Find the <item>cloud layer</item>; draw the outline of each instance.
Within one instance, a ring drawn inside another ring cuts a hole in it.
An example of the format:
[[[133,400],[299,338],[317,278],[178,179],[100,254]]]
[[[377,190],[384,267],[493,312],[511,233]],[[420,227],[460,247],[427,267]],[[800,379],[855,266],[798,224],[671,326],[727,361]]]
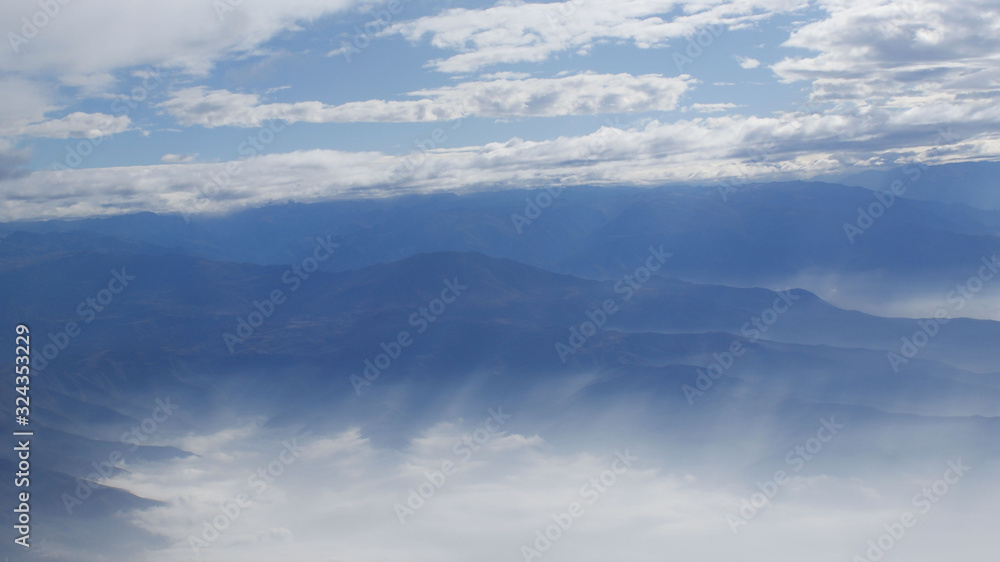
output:
[[[262,103],[259,95],[234,93],[224,90],[207,90],[203,87],[187,88],[176,93],[161,106],[183,125],[257,127],[269,120],[316,123],[357,122],[425,122],[449,120],[472,116],[508,119],[526,117],[669,111],[676,108],[680,97],[692,82],[688,76],[670,78],[659,75],[601,74],[586,73],[578,75],[547,79],[507,78],[467,82],[454,86],[415,91],[408,95],[422,99],[403,101],[370,100],[331,106],[320,102]]]
[[[927,485],[926,475],[885,476],[889,484],[827,474],[815,467],[791,477],[768,506],[734,534],[726,519],[756,487],[730,470],[725,478],[688,462],[686,470],[677,470],[670,454],[631,432],[630,443],[602,444],[582,438],[589,448],[566,450],[542,436],[506,431],[477,435],[480,420],[445,420],[430,426],[398,449],[378,445],[356,428],[315,436],[261,427],[261,422],[246,423],[208,435],[189,436],[174,443],[200,454],[161,463],[135,463],[106,483],[165,503],[161,506],[125,514],[133,524],[164,538],[165,546],[147,552],[143,559],[154,561],[193,558],[214,562],[270,558],[362,562],[394,559],[450,561],[469,560],[539,560],[524,548],[538,549],[542,560],[562,561],[602,559],[660,560],[664,551],[685,559],[791,562],[805,559],[832,562],[863,551],[866,539],[877,537],[884,523],[897,519],[911,491]],[[965,526],[960,535],[973,553],[988,541],[980,532],[987,520],[979,510],[963,511],[978,494],[949,495],[931,516]],[[955,529],[937,524],[902,542],[892,553],[914,560],[935,559],[926,550],[955,544]],[[537,537],[575,504],[580,508],[548,545]],[[775,468],[789,468],[778,459],[776,465],[753,469],[756,478],[767,478]],[[723,456],[730,444],[706,443],[702,446]]]
[[[485,9],[451,9],[438,14],[392,25],[385,33],[398,34],[414,43],[427,38],[433,47],[459,53],[429,63],[436,70],[453,73],[470,72],[494,65],[522,62],[541,62],[565,51],[585,53],[597,45],[608,42],[626,42],[641,48],[666,47],[670,40],[694,35],[711,27],[734,29],[748,26],[773,14],[797,9],[804,4],[793,0],[740,0],[728,2],[713,0],[695,3],[670,0],[639,0],[611,3],[600,0],[571,0],[563,2],[501,3]]]
[[[40,172],[11,181],[12,190],[3,196],[0,217],[4,220],[102,215],[145,210],[181,213],[220,212],[287,201],[309,202],[348,197],[380,197],[406,192],[454,191],[547,185],[679,183],[737,178],[744,180],[797,177],[882,162],[900,164],[913,160],[935,163],[973,159],[983,154],[1000,154],[1000,133],[979,133],[949,141],[951,146],[942,149],[942,125],[903,114],[819,114],[791,113],[769,118],[734,116],[699,118],[670,122],[651,121],[632,126],[611,123],[587,135],[529,142],[515,137],[505,142],[456,149],[436,148],[452,129],[447,126],[428,131],[429,148],[408,154],[316,150],[264,155],[229,163],[183,164]],[[975,131],[994,127],[1000,120],[997,108],[984,106],[971,114]],[[57,208],[47,203],[53,198],[62,202]]]

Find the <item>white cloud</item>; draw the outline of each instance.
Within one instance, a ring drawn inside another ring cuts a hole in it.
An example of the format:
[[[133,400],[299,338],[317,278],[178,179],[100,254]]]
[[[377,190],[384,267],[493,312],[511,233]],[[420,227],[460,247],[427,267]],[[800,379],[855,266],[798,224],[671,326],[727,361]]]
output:
[[[541,62],[563,51],[586,52],[600,42],[629,42],[640,48],[665,47],[670,40],[693,35],[713,24],[733,29],[751,25],[775,13],[797,9],[805,4],[796,0],[707,0],[695,3],[670,0],[638,0],[614,2],[603,0],[571,0],[563,2],[534,3],[524,2],[503,2],[486,9],[451,9],[438,14],[392,25],[385,33],[397,33],[414,43],[428,36],[431,46],[459,53],[430,63],[435,69],[445,72],[467,72],[494,65],[521,62]]]
[[[225,163],[197,163],[180,154],[165,155],[162,166],[141,166],[59,173],[39,172],[9,181],[25,197],[0,199],[2,217],[80,216],[136,211],[221,211],[288,200],[311,201],[350,196],[382,196],[403,191],[464,190],[560,183],[643,184],[743,176],[761,179],[809,176],[875,160],[891,163],[918,157],[935,162],[998,158],[1000,108],[994,100],[1000,79],[1000,40],[990,30],[1000,28],[1000,9],[978,0],[956,7],[929,0],[920,4],[866,4],[853,0],[821,0],[830,17],[797,25],[786,44],[816,54],[783,59],[773,67],[781,80],[811,80],[813,100],[837,102],[805,112],[789,112],[766,117],[723,116],[605,128],[590,134],[527,142],[518,138],[457,149],[444,142],[425,154],[393,156],[378,152],[302,151],[258,157],[238,165],[255,171],[234,176],[224,197],[207,198],[196,195],[209,173],[225,169]],[[412,99],[359,101],[330,106],[321,102],[271,103],[264,96],[197,87],[177,91],[161,106],[185,126],[258,126],[268,118],[294,122],[438,122],[468,115],[499,118],[674,110],[694,81],[686,76],[581,73],[544,78],[510,73],[485,74],[476,80],[411,92]],[[709,24],[749,25],[774,12],[798,9],[799,4],[788,1],[685,4],[648,0],[612,4],[582,0],[559,3],[510,3],[479,10],[456,9],[398,24],[391,31],[415,41],[429,36],[432,45],[459,53],[436,63],[438,69],[477,69],[501,60],[543,60],[562,50],[580,50],[603,41],[631,42],[640,47],[658,46]],[[14,85],[12,108],[0,107],[0,130],[8,134],[83,135],[128,128],[127,117],[80,113],[45,121],[55,108],[47,86],[16,76],[0,79]],[[739,107],[734,102],[692,103],[684,111],[711,114]],[[0,171],[7,178],[24,160],[8,142]],[[766,162],[743,163],[747,150],[771,142],[775,149]],[[73,74],[94,80],[112,65]],[[334,4],[302,3],[319,13],[334,9]],[[207,63],[232,51],[215,49]]]
[[[59,119],[44,121],[45,114],[64,109],[76,100],[59,91],[59,85],[78,89],[76,98],[108,97],[116,82],[116,72],[145,64],[202,76],[225,58],[255,52],[264,43],[283,31],[298,29],[301,24],[366,3],[361,0],[289,0],[278,3],[261,0],[224,1],[180,0],[168,2],[119,2],[103,0],[69,2],[53,0],[49,2],[0,2],[0,21],[6,22],[0,53],[0,89],[5,97],[0,112],[0,134],[60,138],[114,134],[128,129],[128,117],[76,112]],[[231,7],[228,11],[219,11],[219,7]]]
[[[735,56],[736,59],[741,68],[748,69],[753,69],[759,67],[761,63],[759,60],[753,58],[740,56]]]
[[[473,426],[444,420],[396,449],[377,444],[355,428],[323,435],[292,435],[277,429],[223,430],[220,435],[197,436],[202,442],[216,444],[210,455],[128,464],[126,470],[106,483],[165,504],[120,515],[161,538],[133,558],[153,562],[193,559],[192,541],[215,524],[222,530],[198,552],[197,559],[212,562],[253,560],[410,561],[524,560],[521,545],[535,546],[536,536],[575,503],[581,511],[545,550],[543,561],[616,560],[662,560],[664,551],[677,559],[760,562],[839,561],[864,550],[866,541],[884,532],[883,525],[911,509],[909,495],[934,481],[924,478],[864,478],[866,467],[852,462],[828,475],[816,464],[797,474],[778,458],[746,468],[752,452],[715,441],[687,450],[682,461],[662,447],[662,437],[646,439],[633,427],[619,436],[631,444],[610,442],[585,432],[565,441],[515,433],[497,433],[469,454],[455,452],[454,445],[472,436]],[[931,517],[952,523],[927,526],[918,545],[901,541],[893,552],[917,562],[942,559],[936,549],[953,552],[958,543],[977,553],[988,551],[989,508],[975,503],[985,489],[971,483],[968,492],[950,493]],[[726,520],[780,467],[790,477],[735,536]],[[426,498],[400,522],[395,505],[405,505],[423,484]],[[445,461],[453,462],[453,475],[433,475],[435,485],[427,475],[441,470]],[[632,457],[630,468],[614,463],[616,451]],[[98,560],[80,548],[74,560]],[[293,439],[298,457],[284,453]],[[240,495],[243,507],[233,506]]]
[[[725,112],[732,109],[744,106],[732,103],[694,103],[689,106],[684,108],[683,111],[693,111],[699,113],[710,113]]]
[[[54,95],[52,86],[12,75],[0,76],[0,89],[4,96],[3,103],[0,103],[0,130],[7,130],[43,120],[45,115],[58,108],[50,101]]]
[[[480,75],[480,80],[514,79],[513,80],[525,79],[530,78],[530,74],[522,72],[502,71],[500,72],[488,73]]]
[[[129,465],[128,472],[106,483],[166,504],[128,514],[134,524],[161,537],[166,545],[148,549],[143,559],[153,561],[192,558],[191,541],[241,493],[250,499],[239,512],[210,543],[198,552],[198,559],[214,562],[254,559],[341,560],[487,560],[522,559],[521,545],[535,542],[535,531],[552,523],[551,514],[564,512],[571,503],[579,503],[583,511],[546,559],[575,561],[598,552],[634,560],[642,559],[686,534],[727,534],[720,515],[737,502],[734,495],[692,487],[693,477],[660,473],[645,454],[630,450],[631,466],[617,475],[610,472],[616,449],[552,454],[541,437],[499,433],[468,454],[455,452],[453,446],[470,435],[472,428],[449,422],[433,426],[400,450],[377,447],[356,429],[314,438],[296,437],[302,453],[290,463],[281,463],[279,455],[291,436],[263,430],[235,442],[208,436],[207,441],[226,441],[219,454]],[[427,482],[426,474],[439,470],[446,459],[456,468],[401,524],[395,506],[407,504],[411,492]],[[590,484],[606,472],[615,482]],[[269,470],[267,480],[249,477]]]
[[[398,101],[368,100],[333,106],[314,101],[291,103],[262,103],[261,96],[195,87],[177,91],[161,106],[183,125],[256,127],[268,120],[319,123],[342,122],[424,122],[449,120],[469,116],[502,118],[658,111],[669,111],[676,108],[679,98],[693,83],[689,76],[667,77],[656,75],[604,74],[585,73],[551,79],[502,77],[483,81],[465,82],[457,85],[411,92],[411,96],[421,99]]]
[[[0,138],[0,181],[6,180],[22,176],[28,173],[24,167],[30,162],[30,152],[24,149],[16,148],[7,140]]]
[[[282,31],[295,29],[301,24],[364,3],[356,0],[288,0],[281,2],[262,0],[243,0],[239,2],[215,2],[199,0],[177,0],[170,2],[123,3],[110,0],[92,0],[87,2],[58,3],[61,11],[48,19],[48,23],[14,53],[10,45],[4,45],[5,55],[0,58],[0,70],[29,76],[36,75],[56,76],[62,83],[100,87],[113,80],[112,74],[119,69],[148,64],[181,69],[189,73],[204,74],[222,57],[252,51]],[[42,10],[36,3],[0,2],[0,21],[17,22]],[[236,5],[229,11],[218,12],[218,6]],[[10,32],[20,34],[20,25],[15,25]]]
[[[821,20],[806,24],[794,30],[785,45],[817,52],[812,56],[788,57],[773,66],[774,71],[785,81],[808,80],[813,82],[813,99],[818,102],[833,101],[861,107],[895,105],[894,98],[905,98],[907,106],[914,107],[946,99],[956,102],[995,97],[1000,88],[1000,6],[990,0],[973,0],[957,3],[938,0],[874,2],[858,0],[823,0],[819,4],[829,15]]]
[[[166,154],[161,157],[161,162],[168,164],[172,164],[187,163],[191,162],[195,160],[198,154],[187,155],[181,154]]]
[[[99,113],[92,113],[74,112],[64,117],[42,121],[21,126],[15,129],[0,130],[0,134],[15,136],[23,136],[64,139],[73,137],[92,138],[102,137],[123,132],[129,129],[130,119],[127,115],[115,116]]]

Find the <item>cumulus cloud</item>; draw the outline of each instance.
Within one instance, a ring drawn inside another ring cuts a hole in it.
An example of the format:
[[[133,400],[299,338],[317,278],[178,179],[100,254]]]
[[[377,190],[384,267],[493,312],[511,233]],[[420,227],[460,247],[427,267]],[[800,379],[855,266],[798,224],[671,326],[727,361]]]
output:
[[[501,118],[666,111],[676,108],[679,99],[693,82],[688,76],[668,77],[652,74],[644,75],[583,73],[549,79],[502,76],[487,80],[467,82],[452,86],[414,91],[408,95],[421,99],[399,101],[367,100],[333,106],[314,101],[291,103],[263,103],[259,95],[235,93],[225,90],[209,90],[201,86],[180,90],[162,104],[163,108],[183,125],[256,127],[269,120],[318,123],[343,122],[423,122],[448,120],[471,116]]]
[[[171,154],[166,154],[161,157],[161,162],[168,164],[188,163],[194,161],[198,154],[187,155],[183,154]]]
[[[807,80],[813,83],[813,99],[818,102],[831,101],[859,106],[889,105],[914,107],[945,102],[954,104],[994,98],[1000,90],[1000,60],[997,55],[1000,51],[1000,7],[994,2],[983,0],[955,3],[937,0],[913,1],[866,2],[858,0],[823,0],[818,5],[828,13],[826,17],[799,27],[792,32],[785,45],[814,51],[816,55],[788,57],[772,66],[778,76],[785,81]]]
[[[736,59],[739,65],[744,69],[752,69],[756,68],[760,66],[760,61],[756,59],[750,57],[736,56]]]
[[[29,172],[24,168],[29,162],[30,158],[30,154],[27,150],[14,147],[11,143],[0,138],[0,181],[25,176]]]
[[[726,103],[694,103],[689,106],[684,108],[683,111],[693,111],[699,113],[712,113],[723,112],[743,106],[737,104],[725,102]]]
[[[398,34],[414,43],[427,37],[433,47],[459,53],[430,63],[433,68],[445,72],[467,72],[498,64],[545,61],[557,53],[568,51],[585,52],[601,42],[628,42],[640,48],[665,47],[670,40],[693,35],[711,26],[720,26],[732,29],[750,26],[776,13],[798,9],[804,4],[796,0],[741,0],[733,1],[711,0],[694,4],[672,0],[638,0],[610,3],[604,0],[571,0],[563,2],[534,3],[520,2],[502,2],[485,9],[455,9],[390,26],[385,34]]]
[[[49,85],[12,75],[0,76],[0,89],[4,94],[4,103],[0,104],[0,130],[7,130],[22,126],[30,123],[44,120],[46,114],[58,108],[49,101],[54,95],[53,88]]]
[[[4,134],[10,135],[64,139],[73,137],[94,138],[120,133],[129,129],[130,123],[129,117],[124,115],[114,116],[101,113],[92,113],[75,112],[61,118],[47,120],[22,126],[12,130],[0,130]]]
[[[17,24],[10,32],[27,40],[23,43],[6,35],[6,55],[0,58],[0,70],[25,75],[55,75],[63,84],[98,87],[113,80],[113,73],[119,69],[149,64],[182,69],[189,73],[203,74],[224,56],[250,52],[281,32],[297,28],[301,23],[346,10],[363,3],[355,0],[290,0],[276,3],[265,0],[243,0],[239,2],[206,2],[198,0],[182,0],[160,3],[122,3],[109,0],[96,0],[87,2],[59,3],[59,12],[45,19],[47,24],[27,35]],[[35,3],[0,3],[0,21],[19,22],[43,10]]]
[[[67,2],[53,0],[44,6],[39,3],[0,2],[0,21],[11,23],[6,27],[0,59],[0,88],[5,94],[0,114],[0,136],[32,136],[53,138],[94,137],[128,130],[128,117],[75,112],[59,119],[45,120],[44,115],[65,108],[71,101],[60,92],[59,86],[73,88],[82,97],[108,97],[114,88],[121,70],[146,65],[174,69],[191,75],[205,75],[223,58],[257,52],[261,46],[279,33],[300,28],[300,24],[365,4],[363,0],[293,0],[277,3],[264,0],[243,0],[239,2],[184,0],[162,3],[123,3],[106,0]]]

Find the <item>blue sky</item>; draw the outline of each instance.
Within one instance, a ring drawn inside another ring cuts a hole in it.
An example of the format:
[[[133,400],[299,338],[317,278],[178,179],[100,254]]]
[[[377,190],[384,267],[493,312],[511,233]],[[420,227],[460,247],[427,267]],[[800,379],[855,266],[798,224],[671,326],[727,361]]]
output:
[[[401,192],[459,191],[559,184],[632,184],[801,178],[919,160],[931,163],[997,158],[1000,78],[1000,9],[992,2],[813,0],[662,1],[456,2],[321,0],[184,0],[152,6],[104,1],[39,0],[0,7],[0,92],[0,181],[3,219],[91,216],[137,211],[174,212],[223,211],[287,200],[308,201]]]

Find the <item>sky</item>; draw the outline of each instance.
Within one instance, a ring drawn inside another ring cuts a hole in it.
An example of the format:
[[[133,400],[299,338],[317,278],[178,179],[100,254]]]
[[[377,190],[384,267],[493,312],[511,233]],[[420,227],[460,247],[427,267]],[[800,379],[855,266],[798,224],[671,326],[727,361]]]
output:
[[[280,202],[561,185],[628,185],[797,179],[895,165],[996,159],[1000,154],[1000,5],[993,1],[748,0],[679,2],[660,0],[529,2],[302,0],[189,0],[126,4],[109,0],[38,0],[0,4],[0,220],[84,217],[146,211],[189,214],[223,212]]]

